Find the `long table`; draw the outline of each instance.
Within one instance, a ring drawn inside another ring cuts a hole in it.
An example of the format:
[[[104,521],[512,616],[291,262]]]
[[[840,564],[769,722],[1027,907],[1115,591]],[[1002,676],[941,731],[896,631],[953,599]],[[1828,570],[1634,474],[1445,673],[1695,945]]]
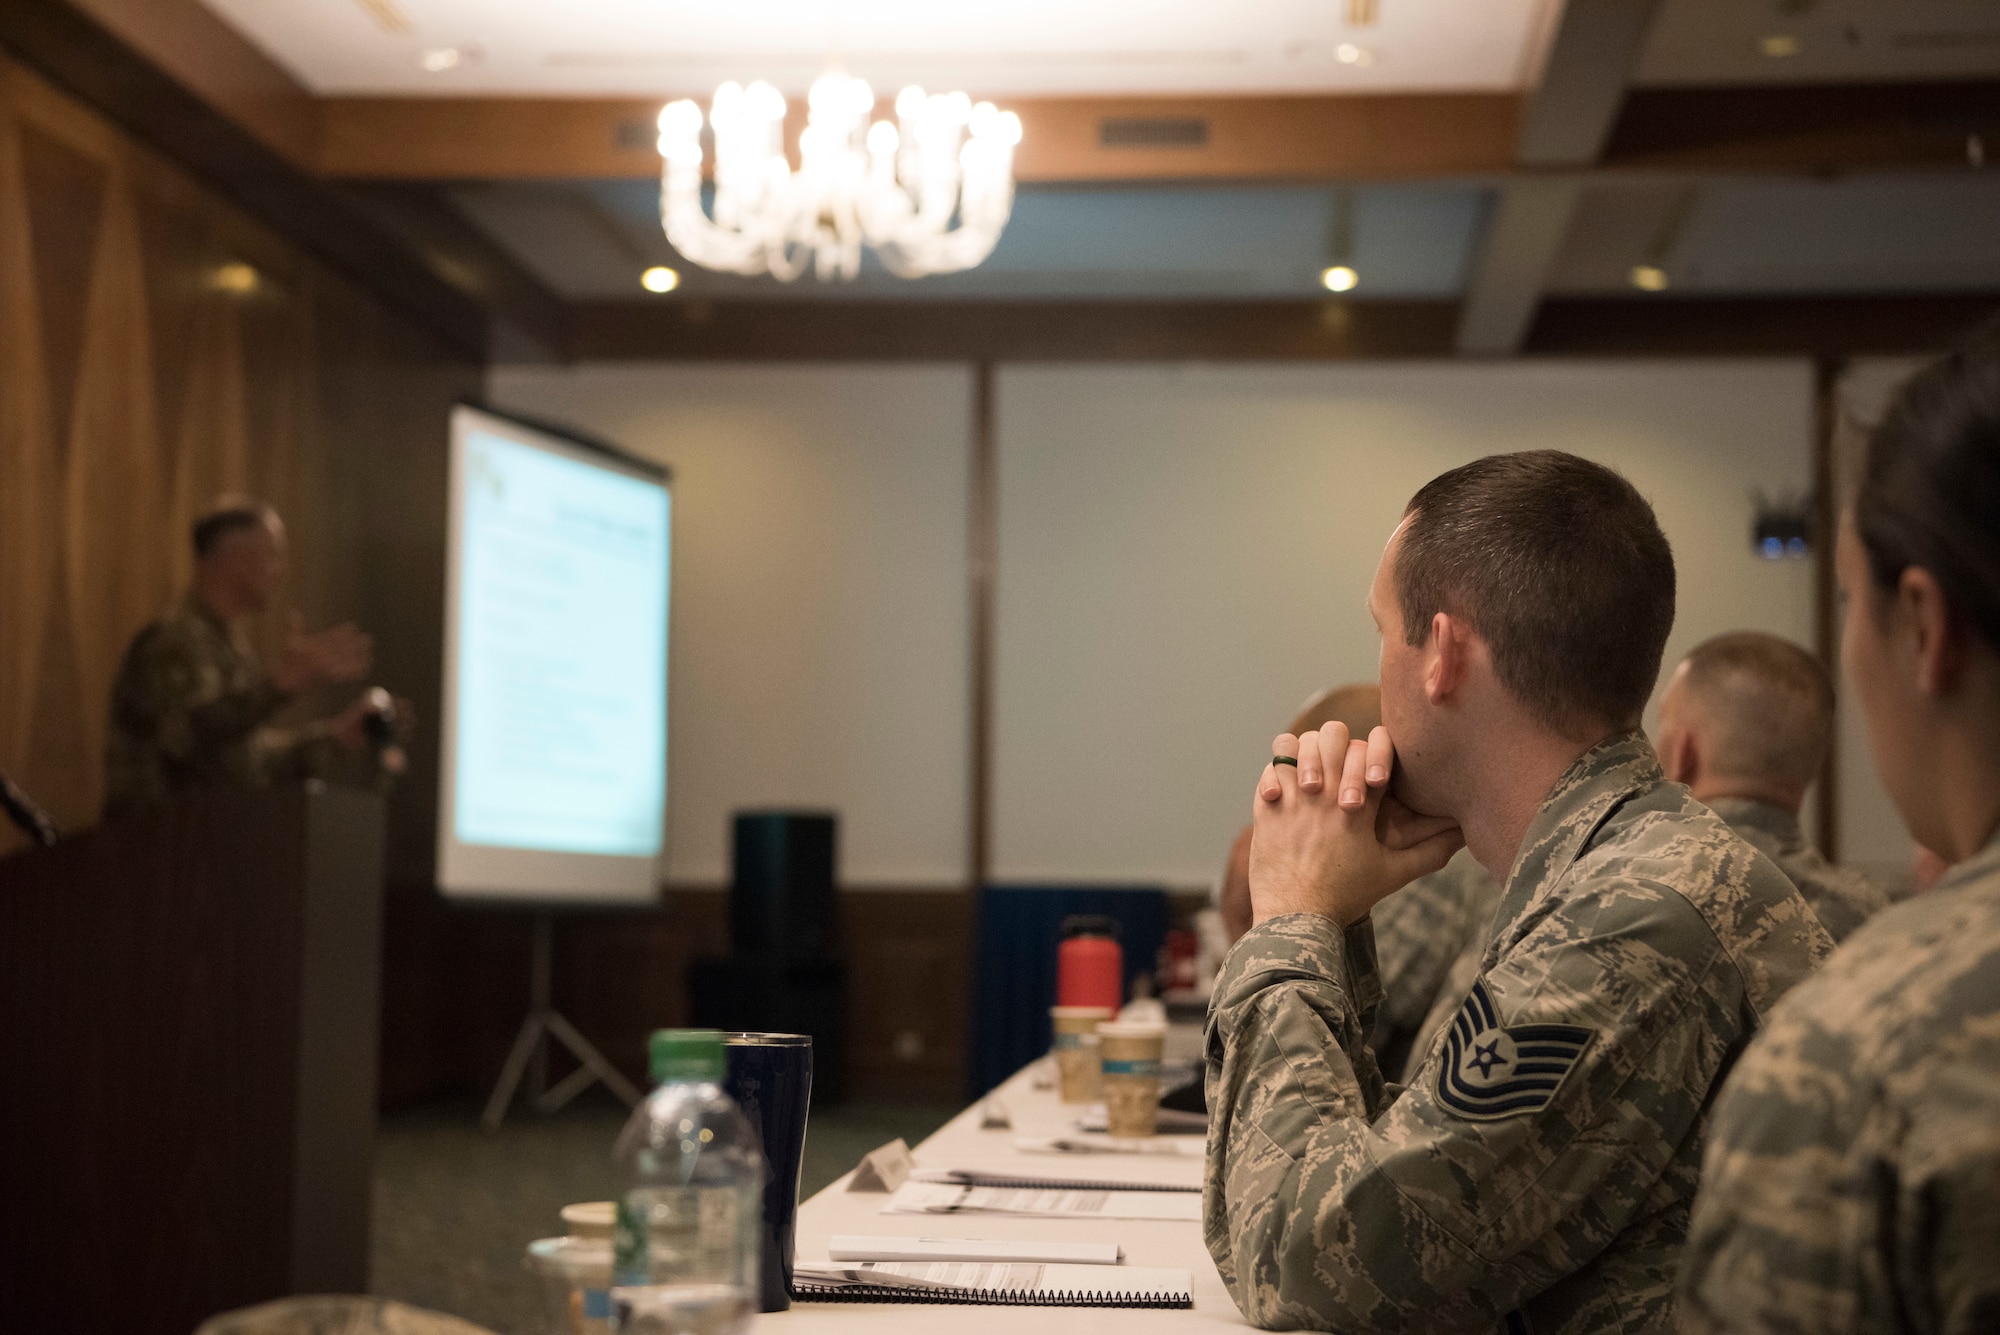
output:
[[[1124,1248],[1127,1266],[1183,1268],[1192,1274],[1192,1310],[952,1306],[917,1304],[797,1303],[789,1312],[761,1317],[757,1328],[784,1331],[933,1331],[948,1323],[954,1335],[1034,1330],[1039,1335],[1108,1330],[1186,1331],[1246,1327],[1204,1246],[1198,1222],[1049,1219],[992,1215],[894,1215],[881,1213],[885,1194],[849,1191],[850,1172],[802,1204],[798,1222],[798,1256],[824,1260],[829,1239],[836,1234],[1116,1242]],[[1036,1062],[994,1092],[1011,1114],[1011,1130],[982,1130],[979,1105],[966,1109],[913,1149],[919,1167],[1117,1181],[1200,1184],[1204,1167],[1198,1157],[1027,1154],[1014,1149],[1015,1136],[1049,1136],[1073,1132],[1080,1108],[1060,1103],[1053,1089],[1036,1087],[1044,1064]]]

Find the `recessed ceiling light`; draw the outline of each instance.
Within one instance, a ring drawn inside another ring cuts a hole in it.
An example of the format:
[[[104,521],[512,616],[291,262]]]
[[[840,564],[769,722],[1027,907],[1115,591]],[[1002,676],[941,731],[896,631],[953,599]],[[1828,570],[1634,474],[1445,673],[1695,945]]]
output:
[[[466,62],[467,53],[458,47],[442,47],[424,50],[417,58],[418,65],[427,72],[440,73],[454,69]]]
[[[1374,54],[1367,48],[1353,43],[1341,43],[1335,49],[1335,57],[1340,63],[1359,67],[1371,66]]]
[[[678,287],[681,281],[681,276],[677,270],[664,266],[655,266],[647,268],[642,274],[640,281],[645,290],[657,293],[664,293],[672,291]]]
[[[1345,292],[1353,290],[1358,284],[1358,275],[1355,269],[1346,265],[1335,265],[1325,269],[1320,276],[1320,281],[1325,288],[1334,292]]]
[[[230,261],[215,267],[210,276],[210,284],[216,290],[238,295],[248,294],[256,289],[259,283],[259,272],[250,264],[240,261]]]
[[[1802,50],[1802,43],[1797,36],[1787,33],[1776,33],[1764,36],[1758,43],[1758,49],[1764,57],[1772,59],[1785,59],[1799,55]]]
[[[1643,264],[1634,267],[1630,272],[1630,280],[1633,286],[1642,290],[1652,292],[1665,291],[1670,285],[1670,278],[1664,269],[1656,265]]]

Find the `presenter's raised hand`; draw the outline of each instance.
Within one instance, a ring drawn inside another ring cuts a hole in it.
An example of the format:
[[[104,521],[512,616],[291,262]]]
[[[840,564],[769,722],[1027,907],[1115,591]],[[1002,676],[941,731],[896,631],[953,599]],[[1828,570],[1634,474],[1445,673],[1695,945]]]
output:
[[[272,674],[273,683],[282,691],[293,693],[323,685],[353,682],[365,677],[372,663],[372,639],[351,623],[345,623],[312,633],[305,632],[300,618],[294,615],[292,628],[279,662]]]
[[[1253,807],[1254,830],[1249,875],[1254,921],[1300,912],[1317,913],[1346,927],[1368,913],[1374,904],[1410,881],[1441,868],[1463,844],[1462,834],[1450,820],[1416,814],[1386,792],[1395,757],[1386,730],[1377,728],[1368,740],[1351,739],[1344,724],[1332,721],[1315,733],[1277,737]]]

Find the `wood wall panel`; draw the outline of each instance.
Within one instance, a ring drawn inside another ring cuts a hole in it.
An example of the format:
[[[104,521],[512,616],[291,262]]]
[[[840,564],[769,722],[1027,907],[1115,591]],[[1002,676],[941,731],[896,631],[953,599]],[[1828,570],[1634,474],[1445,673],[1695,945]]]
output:
[[[401,597],[394,580],[367,578],[383,559],[354,520],[357,494],[428,451],[441,478],[446,412],[454,397],[477,392],[478,366],[448,353],[319,263],[16,62],[0,57],[0,764],[67,829],[92,824],[101,798],[108,697],[118,662],[133,633],[187,583],[189,520],[218,493],[241,490],[268,498],[286,515],[293,534],[292,579],[263,632],[274,642],[292,606],[313,623],[378,612],[363,596]],[[363,376],[373,399],[369,434],[351,433],[336,409]],[[435,713],[435,676],[391,682]],[[257,276],[248,291],[217,280],[244,265]],[[418,636],[435,642],[438,624],[427,608]],[[0,852],[18,845],[10,829],[0,832]],[[441,481],[432,500],[442,526]],[[400,361],[401,378],[380,373]],[[402,822],[428,826],[418,811]]]

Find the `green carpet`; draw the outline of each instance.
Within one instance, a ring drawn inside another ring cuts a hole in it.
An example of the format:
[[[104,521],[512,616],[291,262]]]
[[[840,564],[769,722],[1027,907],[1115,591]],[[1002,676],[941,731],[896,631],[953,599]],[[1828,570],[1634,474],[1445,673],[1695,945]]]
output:
[[[506,1335],[541,1335],[533,1326],[535,1290],[521,1263],[527,1242],[562,1232],[559,1209],[570,1202],[607,1199],[612,1191],[611,1149],[627,1112],[601,1091],[584,1097],[554,1117],[518,1111],[494,1134],[479,1129],[477,1104],[466,1102],[426,1106],[383,1119],[378,1140],[373,1205],[372,1292],[459,1316]],[[805,1146],[802,1196],[809,1196],[852,1167],[864,1153],[898,1136],[915,1145],[957,1109],[851,1104],[812,1113]]]

